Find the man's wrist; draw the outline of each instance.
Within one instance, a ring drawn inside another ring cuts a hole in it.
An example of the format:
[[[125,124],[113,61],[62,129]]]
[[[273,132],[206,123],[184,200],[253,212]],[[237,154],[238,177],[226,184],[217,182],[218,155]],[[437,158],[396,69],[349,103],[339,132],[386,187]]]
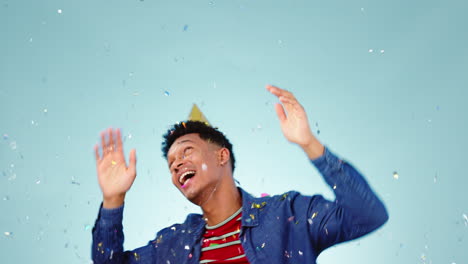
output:
[[[309,144],[305,145],[301,145],[301,147],[303,150],[307,155],[310,160],[312,160],[316,159],[320,157],[324,154],[324,147],[315,137]]]
[[[123,196],[111,197],[107,198],[103,198],[103,208],[110,209],[114,209],[119,207],[123,205],[124,203],[125,195],[121,195]]]

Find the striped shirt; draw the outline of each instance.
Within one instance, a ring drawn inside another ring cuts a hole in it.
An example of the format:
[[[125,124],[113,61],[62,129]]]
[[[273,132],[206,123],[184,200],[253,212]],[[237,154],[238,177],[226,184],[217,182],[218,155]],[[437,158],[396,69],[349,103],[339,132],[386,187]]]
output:
[[[247,264],[249,263],[246,257],[239,236],[241,227],[242,209],[241,207],[237,212],[222,222],[214,226],[205,226],[206,231],[203,236],[202,249],[200,260],[200,264],[208,263],[213,264]]]

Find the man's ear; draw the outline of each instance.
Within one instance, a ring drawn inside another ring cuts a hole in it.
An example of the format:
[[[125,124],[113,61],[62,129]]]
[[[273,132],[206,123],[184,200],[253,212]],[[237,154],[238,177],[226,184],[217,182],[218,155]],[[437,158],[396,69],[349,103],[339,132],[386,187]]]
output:
[[[228,149],[224,147],[220,149],[218,153],[218,159],[220,164],[223,165],[227,164],[229,162],[230,158],[230,153]]]

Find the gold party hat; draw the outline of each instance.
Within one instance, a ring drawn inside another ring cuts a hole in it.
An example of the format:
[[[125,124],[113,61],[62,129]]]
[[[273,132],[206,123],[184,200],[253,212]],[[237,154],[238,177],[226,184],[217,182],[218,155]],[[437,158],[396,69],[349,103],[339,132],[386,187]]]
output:
[[[189,115],[188,120],[195,121],[197,121],[204,122],[206,125],[211,126],[207,119],[206,118],[196,104],[193,104],[193,106]]]

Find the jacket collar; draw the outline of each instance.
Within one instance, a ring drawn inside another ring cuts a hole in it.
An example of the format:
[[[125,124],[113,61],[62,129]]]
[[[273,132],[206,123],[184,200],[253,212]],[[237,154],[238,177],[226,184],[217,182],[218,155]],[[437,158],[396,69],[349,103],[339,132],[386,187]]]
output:
[[[254,197],[249,193],[244,190],[240,187],[237,187],[240,193],[242,198],[242,227],[253,227],[258,226],[259,222],[258,221],[258,209],[262,208],[267,205],[264,203],[257,203],[255,202],[257,198]],[[198,214],[190,214],[187,218],[187,223],[196,235],[201,235],[204,230],[204,227],[206,223],[203,219],[202,215]]]
[[[258,226],[258,209],[266,205],[264,204],[255,203],[256,198],[244,190],[242,188],[238,187],[242,197],[242,226],[245,227],[253,227]]]

